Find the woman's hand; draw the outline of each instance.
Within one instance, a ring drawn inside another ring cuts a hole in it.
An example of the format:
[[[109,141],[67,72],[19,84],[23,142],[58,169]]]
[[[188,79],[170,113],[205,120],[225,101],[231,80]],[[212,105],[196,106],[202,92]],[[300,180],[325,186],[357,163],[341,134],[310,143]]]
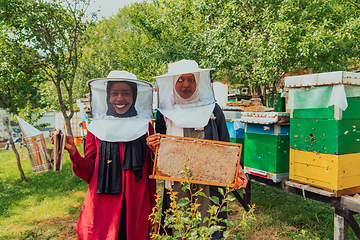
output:
[[[66,149],[69,153],[72,158],[75,154],[77,150],[76,145],[75,145],[73,137],[69,135],[67,135],[65,139],[65,142],[64,149]]]
[[[67,134],[65,138],[65,142],[64,149],[66,149],[69,153],[72,158],[75,154],[77,150],[76,146],[72,137],[73,136],[68,135]],[[56,130],[55,128],[52,134],[51,143],[54,144],[54,135]]]
[[[233,188],[235,189],[246,188],[248,181],[248,180],[241,166],[239,166],[238,178],[237,179],[237,185]]]
[[[151,135],[147,138],[147,144],[152,151],[155,152],[156,146],[158,146],[160,143],[160,134],[158,133]]]

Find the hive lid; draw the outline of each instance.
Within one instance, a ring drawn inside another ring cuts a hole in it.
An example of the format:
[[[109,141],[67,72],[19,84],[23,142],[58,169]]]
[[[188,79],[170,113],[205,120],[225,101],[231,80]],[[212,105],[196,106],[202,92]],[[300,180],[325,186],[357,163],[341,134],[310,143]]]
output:
[[[241,113],[241,118],[233,120],[236,121],[247,123],[266,124],[266,125],[271,124],[288,125],[290,122],[290,113],[282,112],[245,112]]]
[[[340,71],[332,72],[313,74],[285,77],[285,87],[288,88],[314,86],[335,85],[339,84],[350,85],[360,85],[360,73]]]
[[[224,111],[236,111],[237,112],[242,111],[240,106],[223,106],[222,109]]]

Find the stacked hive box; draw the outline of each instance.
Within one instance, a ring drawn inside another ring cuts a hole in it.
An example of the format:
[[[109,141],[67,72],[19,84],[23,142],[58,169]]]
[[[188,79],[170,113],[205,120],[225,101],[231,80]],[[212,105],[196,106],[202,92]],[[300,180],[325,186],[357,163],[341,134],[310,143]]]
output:
[[[292,109],[290,124],[290,164],[289,179],[321,188],[332,192],[335,192],[337,196],[359,192],[360,188],[360,138],[360,85],[360,74],[347,72],[333,72],[327,73],[290,77],[285,78],[285,83],[286,87],[290,88],[288,108]]]
[[[244,159],[244,168],[245,172],[254,175],[272,180],[273,182],[277,182],[288,179],[289,167],[289,128],[290,114],[282,112],[243,112],[239,121],[245,123],[245,136]]]
[[[237,119],[241,117],[241,108],[239,107],[223,107],[222,109],[225,116],[227,128],[229,132],[230,138],[230,142],[243,144],[243,150],[244,148],[244,128],[245,124],[236,122],[234,122],[234,119]],[[243,162],[244,158],[244,151],[242,151],[241,156],[241,160],[239,161]]]

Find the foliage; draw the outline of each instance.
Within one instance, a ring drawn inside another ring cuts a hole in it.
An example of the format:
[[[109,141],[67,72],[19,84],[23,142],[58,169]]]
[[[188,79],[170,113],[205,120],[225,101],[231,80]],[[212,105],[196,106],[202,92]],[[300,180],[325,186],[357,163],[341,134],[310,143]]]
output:
[[[5,34],[6,29],[2,26],[0,29],[0,93],[0,107],[6,110],[6,114],[1,118],[2,124],[5,128],[13,151],[16,157],[18,167],[22,181],[26,179],[21,165],[20,158],[11,136],[10,124],[10,112],[15,112],[16,109],[24,107],[27,101],[32,102],[36,102],[37,97],[34,97],[36,93],[36,84],[39,80],[37,76],[38,71],[34,67],[33,63],[27,57],[26,53],[33,52],[33,50],[20,42],[12,42],[12,40],[9,36]],[[25,55],[23,58],[21,54]]]
[[[81,81],[83,87],[88,79],[105,76],[112,70],[126,70],[135,73],[139,78],[151,81],[151,77],[164,73],[168,63],[184,59],[194,59],[204,68],[215,67],[213,78],[217,81],[226,81],[231,84],[240,84],[252,87],[265,103],[267,99],[266,91],[274,92],[283,87],[281,83],[285,75],[307,72],[317,72],[353,70],[358,68],[359,39],[360,21],[358,8],[355,2],[346,0],[337,1],[333,0],[269,0],[265,1],[243,0],[154,0],[150,2],[135,3],[120,10],[116,16],[102,20],[92,26],[87,33],[87,42],[84,46],[84,52],[77,78]]]
[[[185,58],[195,60],[201,63],[203,61],[205,56],[203,51],[206,43],[203,38],[202,34],[206,27],[202,14],[199,8],[199,3],[202,1],[184,0],[156,0],[151,4],[145,2],[131,5],[129,14],[131,22],[136,28],[139,31],[147,35],[154,42],[153,45],[158,49],[157,60],[165,62],[165,63],[177,61]]]
[[[7,27],[5,32],[14,44],[24,43],[32,50],[22,54],[22,56],[31,59],[37,69],[41,70],[41,75],[43,79],[50,81],[55,85],[60,107],[66,122],[68,133],[72,134],[70,120],[74,113],[73,105],[74,101],[73,96],[73,88],[76,71],[78,67],[78,60],[81,55],[81,50],[79,46],[82,34],[87,28],[88,22],[84,21],[86,7],[88,6],[89,2],[85,0],[61,1],[53,0],[49,1],[35,0],[5,0],[0,2],[0,21]],[[69,116],[66,112],[67,107],[70,111]],[[68,107],[64,98],[68,98]]]
[[[49,107],[42,109],[40,107],[36,108],[33,108],[33,107],[29,100],[25,108],[19,109],[18,107],[18,115],[14,115],[12,118],[13,121],[16,121],[16,117],[18,116],[27,122],[34,127],[38,129],[46,128],[47,127],[51,125],[50,123],[46,123],[36,124],[37,121],[48,112],[49,108]]]
[[[343,70],[352,70],[358,67],[358,41],[359,13],[353,14],[355,8],[350,1],[320,0],[305,1],[301,0],[269,0],[265,1],[243,0],[202,0],[198,1],[184,0],[154,0],[152,4],[148,3],[133,4],[130,20],[136,29],[155,41],[155,45],[159,50],[156,58],[164,62],[172,62],[185,58],[197,60],[202,67],[216,67],[214,78],[219,81],[225,80],[231,83],[238,83],[254,87],[265,104],[266,100],[266,90],[274,92],[281,87],[281,81],[285,75],[303,71],[320,72]]]
[[[153,233],[152,237],[155,239],[211,239],[212,234],[218,231],[224,231],[225,240],[231,235],[241,226],[243,226],[244,222],[252,217],[254,206],[246,213],[242,213],[243,217],[239,223],[235,225],[227,219],[223,219],[218,217],[219,212],[227,212],[231,210],[226,206],[235,199],[237,199],[230,194],[231,190],[228,186],[225,191],[219,187],[219,191],[223,197],[223,201],[221,203],[218,197],[215,196],[207,197],[201,188],[198,192],[192,192],[190,185],[190,179],[194,176],[189,170],[188,165],[184,164],[184,170],[178,172],[181,173],[186,173],[188,181],[183,182],[182,192],[189,191],[190,199],[187,197],[179,199],[177,197],[178,192],[174,192],[172,188],[169,189],[170,203],[170,208],[165,211],[164,216],[164,225],[161,224],[161,220],[162,216],[161,207],[162,198],[159,195],[156,200],[156,205],[153,209],[149,217],[150,221],[154,223],[158,223],[160,227],[165,230],[165,234]],[[197,199],[198,195],[209,199],[215,204],[209,206],[209,217],[204,217],[203,220],[201,214],[199,211],[200,204]],[[166,228],[173,228],[176,230],[173,237],[170,233],[166,233]],[[223,227],[218,224],[221,222],[228,224],[230,230],[223,229]],[[206,226],[200,226],[200,223],[205,223]]]
[[[129,20],[128,14],[132,11],[125,6],[117,15],[108,19],[102,19],[90,27],[86,33],[87,42],[82,46],[83,54],[81,60],[81,66],[78,70],[76,78],[80,85],[79,89],[83,90],[83,94],[89,90],[85,83],[90,79],[105,77],[113,70],[125,70],[133,73],[140,79],[152,82],[154,81],[152,77],[159,73],[160,63],[154,58],[154,54],[158,51],[152,44],[152,40],[146,35],[134,30]]]
[[[21,58],[21,52],[30,52],[33,50],[21,43],[13,43],[3,31],[1,31],[0,36],[0,108],[7,109],[11,112],[16,112],[16,108],[22,108],[30,101],[35,104],[38,99],[36,96],[37,89],[36,84],[39,80],[37,76],[38,72],[35,68],[30,59],[26,58],[26,54]]]

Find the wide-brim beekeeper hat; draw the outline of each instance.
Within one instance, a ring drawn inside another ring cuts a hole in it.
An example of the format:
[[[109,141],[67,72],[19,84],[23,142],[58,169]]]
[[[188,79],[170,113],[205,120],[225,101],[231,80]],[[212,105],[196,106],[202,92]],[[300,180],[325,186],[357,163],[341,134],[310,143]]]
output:
[[[211,82],[210,71],[215,68],[200,69],[196,61],[192,60],[187,60],[183,60],[168,64],[168,73],[154,77],[156,81],[158,101],[158,109],[165,117],[170,119],[176,126],[183,128],[191,128],[204,127],[207,123],[215,106],[215,102],[214,93]],[[188,104],[179,104],[175,101],[174,94],[175,90],[174,90],[177,79],[183,74],[188,74],[189,72],[195,75],[196,81],[196,85],[199,96],[199,101]]]
[[[159,76],[153,77],[156,79],[164,77],[167,77],[176,75],[180,75],[189,73],[204,72],[213,70],[216,68],[203,69],[199,68],[198,64],[196,61],[192,60],[186,60],[184,59],[173,63],[169,63],[168,66],[168,73]]]
[[[147,132],[149,121],[153,119],[152,102],[153,86],[151,83],[137,79],[136,75],[126,71],[111,71],[106,78],[98,78],[90,80],[86,83],[90,86],[91,96],[90,102],[92,117],[88,130],[101,140],[110,142],[131,141],[136,139]],[[135,109],[136,114],[134,114],[129,117],[115,117],[108,114],[109,103],[108,100],[108,91],[107,87],[110,82],[127,82],[132,83],[132,86],[136,86],[133,94],[137,97],[133,102],[133,106]]]

